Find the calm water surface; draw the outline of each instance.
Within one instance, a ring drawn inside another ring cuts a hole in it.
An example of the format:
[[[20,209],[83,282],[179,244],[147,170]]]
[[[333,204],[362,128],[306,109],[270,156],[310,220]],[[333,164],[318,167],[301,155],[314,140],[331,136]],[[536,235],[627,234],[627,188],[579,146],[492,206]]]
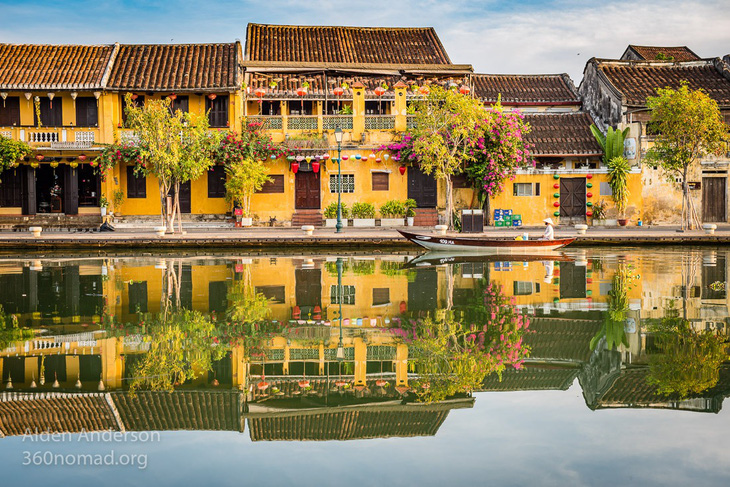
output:
[[[572,249],[551,255],[490,258],[408,254],[189,254],[29,255],[0,257],[0,365],[0,474],[7,483],[90,485],[148,484],[297,485],[526,485],[729,485],[730,419],[722,403],[730,393],[728,353],[728,248]]]

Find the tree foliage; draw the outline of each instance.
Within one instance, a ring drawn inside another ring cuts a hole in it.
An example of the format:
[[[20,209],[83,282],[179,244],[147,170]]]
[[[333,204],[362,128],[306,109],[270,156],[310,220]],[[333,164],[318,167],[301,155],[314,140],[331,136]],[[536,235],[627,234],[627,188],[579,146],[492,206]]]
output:
[[[628,137],[630,129],[628,127],[623,130],[614,129],[613,127],[608,127],[606,134],[602,133],[594,123],[590,127],[593,135],[599,144],[603,152],[603,160],[604,164],[609,165],[610,161],[617,157],[623,157],[624,151],[624,140]]]
[[[31,147],[26,143],[22,141],[17,141],[0,135],[0,172],[17,165],[20,159],[30,156],[33,153]]]
[[[693,228],[699,221],[689,191],[688,177],[690,168],[700,159],[711,154],[719,155],[725,150],[728,137],[728,127],[723,121],[717,103],[702,90],[690,90],[685,82],[677,89],[666,88],[657,90],[657,96],[647,98],[647,105],[651,112],[651,122],[657,133],[653,146],[648,153],[648,159],[660,165],[672,181],[679,181],[683,192],[682,228]]]

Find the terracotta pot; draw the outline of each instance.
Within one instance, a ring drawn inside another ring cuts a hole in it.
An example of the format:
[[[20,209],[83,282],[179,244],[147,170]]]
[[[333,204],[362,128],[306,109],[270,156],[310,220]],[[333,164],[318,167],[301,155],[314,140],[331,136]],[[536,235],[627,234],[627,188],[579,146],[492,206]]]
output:
[[[628,219],[618,219],[617,221],[620,227],[621,226],[626,226],[628,222]]]

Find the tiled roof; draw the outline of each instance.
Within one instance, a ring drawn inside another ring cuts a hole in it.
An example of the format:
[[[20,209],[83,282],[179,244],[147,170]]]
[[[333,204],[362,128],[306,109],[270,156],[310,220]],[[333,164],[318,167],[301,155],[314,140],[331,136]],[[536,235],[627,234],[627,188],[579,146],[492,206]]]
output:
[[[8,90],[61,89],[91,90],[103,88],[105,74],[112,60],[115,49],[115,45],[26,45],[0,44],[0,89]]]
[[[152,391],[137,391],[135,398],[125,392],[115,392],[111,394],[125,428],[134,431],[165,430],[189,430],[242,431],[243,423],[240,416],[241,400],[239,391],[176,391],[172,393]]]
[[[541,318],[532,319],[530,326],[530,333],[525,334],[525,343],[531,347],[530,359],[534,360],[559,361],[573,361],[586,362],[591,354],[590,341],[601,328],[603,322],[596,320],[584,320],[564,318]]]
[[[574,85],[572,81],[567,74],[544,75],[510,75],[476,74],[472,77],[475,96],[486,102],[495,103],[500,97],[503,104],[517,105],[522,104],[580,104],[580,100]]]
[[[594,122],[588,113],[579,112],[571,113],[533,113],[525,114],[524,118],[530,125],[531,129],[526,137],[527,141],[533,145],[532,154],[536,156],[594,155],[598,156],[602,154],[602,149],[592,134],[589,126]]]
[[[391,405],[337,408],[301,411],[285,411],[263,415],[252,415],[247,418],[251,441],[320,441],[399,437],[434,436],[453,407],[472,407],[463,403],[451,405],[447,402],[427,405]]]
[[[229,89],[236,89],[238,85],[239,57],[240,46],[238,42],[217,44],[145,45],[121,45],[108,82],[109,88],[125,90],[156,91],[209,91]]]
[[[522,369],[518,370],[511,368],[506,369],[502,374],[501,382],[497,374],[491,374],[486,377],[480,390],[485,391],[521,391],[544,390],[567,390],[572,384],[578,373],[578,369],[565,367],[555,368],[550,368],[530,365]]]
[[[119,430],[112,410],[104,394],[68,393],[54,393],[50,392],[38,393],[18,393],[5,392],[0,395],[0,436],[23,435],[27,430],[42,432],[65,432],[74,433],[86,431]]]
[[[678,63],[634,61],[594,60],[589,61],[596,64],[597,70],[624,96],[626,105],[633,106],[645,106],[647,96],[656,96],[656,89],[665,87],[678,88],[683,81],[687,82],[689,88],[693,90],[702,89],[720,105],[730,105],[730,74],[720,59]],[[725,71],[721,72],[716,65],[721,66]]]
[[[632,59],[652,61],[658,59],[658,56],[663,55],[676,62],[687,61],[694,61],[701,58],[686,46],[667,47],[657,46],[645,46],[629,45],[621,59]],[[629,53],[633,53],[634,57],[628,58]]]
[[[248,24],[245,57],[246,61],[267,61],[286,62],[370,64],[452,64],[434,29],[430,28],[383,28],[328,26],[300,26]]]

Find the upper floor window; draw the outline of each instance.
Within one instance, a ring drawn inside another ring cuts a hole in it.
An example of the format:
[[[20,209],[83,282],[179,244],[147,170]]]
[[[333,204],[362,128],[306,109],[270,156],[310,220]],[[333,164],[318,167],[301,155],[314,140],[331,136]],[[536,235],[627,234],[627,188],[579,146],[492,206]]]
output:
[[[227,95],[219,96],[214,99],[206,98],[206,110],[208,114],[209,126],[212,127],[224,127],[228,126],[229,120],[228,110],[229,104],[229,98]]]
[[[60,127],[63,125],[62,118],[62,100],[60,97],[56,97],[53,102],[48,98],[44,96],[39,97],[40,113],[40,121],[42,126],[47,127]],[[39,124],[38,123],[37,111],[34,109],[34,117],[35,125]]]
[[[171,108],[173,113],[179,110],[184,113],[188,113],[189,109],[189,96],[183,96],[177,95],[175,99],[172,102]]]
[[[127,118],[127,114],[125,97],[123,96],[121,97],[122,109],[122,122],[126,124]],[[136,107],[142,107],[145,101],[145,97],[143,95],[139,95],[132,101]]]
[[[270,116],[281,115],[281,102],[277,100],[278,101],[269,101],[263,100],[261,103],[261,114]]]
[[[93,97],[80,97],[75,100],[76,108],[76,126],[83,127],[94,127],[98,125],[98,109],[97,100]]]
[[[20,112],[19,97],[7,97],[2,105],[0,103],[0,127],[20,126]]]
[[[310,100],[303,100],[301,101],[295,101],[289,102],[289,111],[290,115],[313,115],[313,102]]]

